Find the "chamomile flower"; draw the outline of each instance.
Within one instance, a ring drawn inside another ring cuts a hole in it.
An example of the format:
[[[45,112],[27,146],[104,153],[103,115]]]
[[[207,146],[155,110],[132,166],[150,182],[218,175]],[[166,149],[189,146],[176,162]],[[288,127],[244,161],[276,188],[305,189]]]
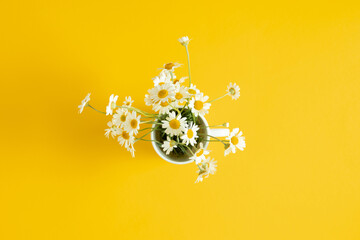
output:
[[[238,99],[240,96],[240,87],[235,83],[230,83],[227,88],[227,91],[228,93],[232,98],[234,100]]]
[[[149,90],[148,91],[150,95],[150,99],[151,99],[153,103],[164,102],[166,102],[170,100],[168,99],[173,99],[175,96],[175,88],[174,84],[170,83],[166,83],[164,84],[155,86],[155,87]]]
[[[130,107],[131,107],[131,106],[134,101],[135,100],[132,100],[131,96],[127,96],[129,97],[125,97],[125,101],[123,102],[123,106]]]
[[[154,104],[152,103],[154,103],[152,99],[151,99],[149,94],[146,94],[145,97],[144,102],[145,100],[145,105],[150,106]]]
[[[174,68],[177,68],[181,66],[181,64],[174,62],[176,63],[169,62],[171,63],[164,64],[163,68],[161,69],[165,69],[172,72],[176,69]]]
[[[208,96],[204,96],[203,93],[199,93],[201,94],[196,95],[190,100],[189,105],[191,109],[191,111],[196,115],[194,116],[199,116],[199,115],[203,116],[208,113],[209,107],[210,109],[211,104],[206,102],[209,98]]]
[[[175,85],[180,85],[185,82],[186,79],[188,79],[188,77],[183,77],[179,79],[177,78],[175,78],[174,77],[173,82]]]
[[[133,135],[125,130],[121,129],[120,130],[118,140],[119,144],[122,146],[129,147],[134,144],[134,141],[135,139]]]
[[[184,133],[181,137],[181,140],[182,138],[184,144],[194,146],[195,143],[196,145],[196,140],[198,137],[197,132],[199,129],[200,128],[196,125],[192,123],[187,127],[189,128],[186,128]]]
[[[187,98],[189,98],[189,94],[186,87],[178,85],[176,85],[175,90],[175,102],[174,107],[179,108],[183,108],[185,105],[187,101]]]
[[[186,120],[185,116],[184,118],[181,118],[181,114],[179,114],[176,116],[175,112],[170,112],[168,117],[164,120],[162,122],[162,127],[165,128],[165,133],[171,136],[178,135],[179,135],[184,132],[187,126]]]
[[[119,108],[118,110],[117,108],[115,115],[114,113],[113,118],[112,120],[113,124],[117,126],[117,127],[121,127],[123,128],[126,121],[127,113],[128,115],[128,110],[123,108]]]
[[[190,40],[188,37],[189,36],[185,36],[178,39],[178,40],[183,46],[187,46],[189,44]]]
[[[217,162],[212,159],[211,160],[209,156],[209,158],[205,159],[202,163],[198,165],[200,169],[196,172],[199,174],[195,182],[195,183],[202,182],[203,180],[203,178],[207,178],[210,174],[215,174],[217,165],[216,164]]]
[[[245,139],[244,135],[243,137],[242,135],[242,131],[239,132],[239,128],[235,128],[226,139],[229,140],[229,144],[225,150],[225,156],[229,154],[230,152],[235,153],[236,149],[237,148],[243,151],[246,146]]]
[[[138,129],[140,128],[140,121],[141,115],[137,115],[135,111],[131,112],[129,112],[126,117],[126,121],[124,125],[124,129],[128,132],[135,135],[138,133]]]
[[[191,84],[191,85],[188,89],[188,93],[191,95],[195,95],[200,93],[200,90],[196,88],[197,87],[193,84]]]
[[[174,139],[173,141],[169,136],[167,136],[167,140],[165,141],[164,142],[161,147],[162,147],[166,154],[167,155],[169,155],[171,151],[175,148],[177,148],[177,143]]]
[[[206,155],[207,155],[211,152],[207,150],[204,147],[203,143],[202,142],[199,144],[199,148],[192,157],[189,158],[193,160],[197,163],[196,164],[202,163],[201,162],[206,159]]]
[[[113,111],[116,107],[116,102],[118,98],[117,94],[115,97],[114,94],[112,94],[109,99],[109,103],[107,107],[106,108],[106,115],[112,115],[113,113]]]
[[[110,128],[106,129],[105,130],[105,135],[108,139],[109,138],[109,134],[110,136],[110,133],[113,138],[119,134],[120,133],[120,129],[115,125],[111,122],[113,121],[109,121],[107,124],[107,126]]]
[[[153,109],[155,112],[159,112],[159,114],[168,114],[172,108],[171,105],[170,98],[168,102],[161,102],[154,104],[153,105]]]
[[[84,108],[90,100],[90,97],[91,93],[88,93],[86,97],[82,100],[81,104],[78,106],[79,110],[79,114],[81,114]]]
[[[161,85],[165,83],[171,83],[171,79],[174,78],[174,73],[172,77],[170,73],[168,70],[162,70],[159,75],[160,76],[157,76],[153,78],[154,86]]]

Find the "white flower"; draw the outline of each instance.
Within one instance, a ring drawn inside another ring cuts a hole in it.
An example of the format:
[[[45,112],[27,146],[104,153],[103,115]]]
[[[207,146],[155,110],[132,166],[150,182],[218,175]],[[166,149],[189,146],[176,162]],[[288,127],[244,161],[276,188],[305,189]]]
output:
[[[178,39],[178,40],[183,46],[187,46],[189,44],[190,38],[189,40],[188,36],[185,36]]]
[[[171,63],[173,62],[165,64],[164,64],[163,68],[161,68],[172,72],[176,69],[174,68],[177,68],[181,66],[181,64],[174,62],[176,63]]]
[[[200,115],[203,116],[208,113],[209,107],[210,109],[211,104],[206,102],[209,98],[208,96],[204,96],[202,92],[201,94],[196,95],[190,100],[189,105],[191,109],[191,110],[195,115],[196,116]]]
[[[128,132],[135,135],[138,133],[138,129],[140,128],[140,121],[141,115],[137,115],[135,111],[134,111],[131,113],[129,112],[126,117],[126,121],[124,125],[124,129]]]
[[[234,84],[230,83],[227,88],[227,91],[228,93],[232,98],[234,100],[238,99],[240,96],[240,88],[235,82]]]
[[[184,118],[181,118],[181,114],[179,114],[176,116],[175,112],[170,112],[169,116],[164,120],[162,122],[162,127],[165,128],[165,133],[171,136],[175,135],[179,135],[184,132],[187,126],[186,120],[185,116]]]
[[[174,139],[173,141],[169,136],[167,136],[167,140],[165,141],[164,142],[161,147],[163,148],[163,149],[166,153],[166,155],[170,155],[168,154],[175,148],[177,148],[177,143]]]
[[[200,90],[196,88],[197,87],[193,84],[191,84],[191,85],[188,89],[188,93],[191,95],[195,95],[200,93]]]
[[[153,78],[154,86],[160,85],[166,83],[171,83],[171,81],[172,77],[170,72],[167,70],[165,69],[160,72],[159,76],[157,76]],[[175,77],[173,73],[173,78],[175,78]]]
[[[175,95],[175,88],[174,84],[170,83],[166,83],[164,84],[155,86],[155,87],[149,90],[148,91],[150,95],[150,99],[151,99],[153,103],[163,102],[167,102],[170,100],[168,99],[173,99]]]
[[[116,107],[116,102],[118,98],[117,94],[115,97],[114,94],[112,94],[109,99],[109,103],[107,107],[106,108],[106,115],[112,115],[113,113],[113,111]]]
[[[155,112],[159,112],[159,114],[168,114],[172,108],[170,104],[169,105],[169,101],[167,102],[160,102],[153,105],[153,109]]]
[[[203,180],[203,178],[207,178],[210,174],[215,174],[217,165],[216,166],[216,161],[215,161],[209,157],[210,158],[205,159],[202,163],[198,165],[200,169],[196,172],[199,174],[195,182],[195,183],[204,181]]]
[[[124,147],[128,150],[126,151],[129,151],[134,159],[135,155],[135,150],[133,144],[128,145],[130,146],[126,146]]]
[[[131,106],[134,101],[135,100],[132,100],[131,96],[127,96],[129,97],[125,97],[125,101],[123,103],[124,106],[131,107]]]
[[[149,106],[153,105],[154,103],[150,97],[150,96],[151,95],[147,94],[146,93],[145,98],[144,100],[146,105]]]
[[[194,146],[195,143],[196,145],[196,138],[198,138],[197,132],[199,129],[200,128],[196,125],[192,123],[185,129],[184,135],[181,136],[181,140],[182,139],[184,144]]]
[[[81,114],[84,108],[90,100],[90,97],[91,93],[88,93],[86,97],[83,99],[81,103],[78,107],[79,109],[79,113]]]
[[[105,135],[108,139],[109,138],[109,134],[110,136],[110,133],[113,138],[119,134],[120,133],[120,129],[115,125],[111,122],[113,121],[109,121],[107,124],[107,126],[110,128],[106,129],[105,130]]]
[[[186,79],[188,79],[188,77],[183,77],[179,79],[178,79],[174,77],[173,82],[174,84],[179,85],[180,85],[185,82]]]
[[[123,128],[126,121],[126,117],[128,113],[128,110],[123,108],[120,108],[116,110],[116,114],[113,115],[113,120],[112,118],[113,125],[114,123],[117,127],[121,127]]]
[[[183,108],[185,105],[187,101],[187,98],[189,98],[189,94],[187,88],[183,86],[181,86],[177,84],[175,88],[175,104],[173,106],[177,108]]]
[[[201,163],[202,161],[206,159],[206,156],[204,155],[208,155],[210,152],[204,148],[202,141],[199,145],[200,147],[190,159],[194,160],[196,163],[197,164]]]
[[[243,151],[246,146],[245,139],[244,135],[243,137],[242,135],[242,131],[239,132],[239,128],[235,128],[226,139],[229,140],[229,144],[225,150],[225,156],[229,154],[230,152],[235,153],[236,149],[237,148]]]
[[[134,136],[128,132],[122,129],[120,129],[118,140],[119,143],[122,147],[125,143],[125,147],[129,147],[134,144],[134,140],[135,140]]]

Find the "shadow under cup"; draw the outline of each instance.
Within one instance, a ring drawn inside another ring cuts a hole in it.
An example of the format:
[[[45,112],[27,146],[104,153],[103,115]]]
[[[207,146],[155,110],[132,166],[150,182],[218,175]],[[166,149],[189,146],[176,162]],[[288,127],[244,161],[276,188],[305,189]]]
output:
[[[170,152],[168,156],[163,150],[160,145],[153,141],[152,144],[155,150],[158,154],[161,157],[165,160],[172,163],[179,164],[184,164],[189,163],[194,161],[189,159],[192,155],[190,151],[186,151],[186,153],[182,155],[178,155],[172,152]],[[198,135],[202,135],[198,137],[202,140],[199,142],[194,146],[189,146],[192,152],[194,153],[198,150],[200,143],[201,142],[203,143],[204,148],[206,148],[208,144],[207,137],[208,133],[207,122],[203,117],[199,116],[197,119],[197,124],[199,128],[198,132]],[[162,143],[163,141],[161,134],[159,130],[157,130],[152,132],[151,136],[152,140],[155,140]]]

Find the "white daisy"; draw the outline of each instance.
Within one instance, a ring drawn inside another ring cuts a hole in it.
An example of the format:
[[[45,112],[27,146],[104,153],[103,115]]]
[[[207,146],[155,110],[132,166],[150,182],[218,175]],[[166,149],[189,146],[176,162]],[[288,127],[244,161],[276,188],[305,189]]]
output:
[[[195,183],[204,181],[203,180],[203,178],[207,178],[210,174],[215,174],[217,165],[216,164],[217,162],[212,159],[211,160],[209,156],[209,158],[205,159],[202,163],[198,165],[200,169],[196,172],[199,174]]]
[[[112,121],[117,127],[121,127],[123,128],[126,121],[126,117],[128,113],[128,110],[123,108],[118,108],[120,109],[117,109],[115,115],[114,113]]]
[[[174,107],[178,108],[182,108],[184,107],[186,103],[188,98],[189,98],[189,94],[186,87],[178,85],[176,85],[175,90],[175,102]]]
[[[153,78],[154,86],[161,85],[165,83],[171,83],[172,76],[171,75],[169,71],[167,70],[162,70],[159,75],[160,76],[157,76]],[[174,79],[174,75],[173,73],[173,77]]]
[[[173,82],[174,84],[179,85],[180,85],[185,82],[186,79],[188,79],[188,77],[183,77],[179,79],[178,79],[174,77]]]
[[[88,93],[86,97],[82,100],[81,104],[78,106],[79,110],[79,114],[81,114],[84,108],[90,100],[90,97],[91,93]]]
[[[199,115],[203,116],[208,113],[209,107],[210,109],[211,104],[206,102],[209,98],[208,96],[204,96],[203,93],[199,93],[201,94],[196,95],[190,100],[189,105],[191,109],[191,111],[196,115],[194,116],[199,116]]]
[[[151,99],[153,103],[164,102],[166,102],[170,100],[168,99],[173,99],[175,95],[175,88],[174,84],[170,83],[166,83],[164,84],[155,86],[155,87],[149,90],[148,91],[150,95],[150,99]]]
[[[239,132],[239,128],[235,128],[226,139],[229,140],[229,144],[225,150],[225,156],[229,154],[230,152],[235,153],[236,149],[237,148],[243,151],[246,146],[245,139],[244,135],[243,137],[242,135],[242,131]]]
[[[197,87],[193,84],[191,84],[191,85],[188,89],[188,93],[191,95],[199,94],[200,92],[200,90],[196,88]]]
[[[179,114],[176,116],[175,112],[170,112],[168,117],[164,120],[162,122],[162,127],[165,128],[165,133],[171,136],[175,135],[179,135],[184,132],[187,126],[186,120],[185,116],[184,118],[181,118],[181,114]]]
[[[135,100],[132,100],[131,96],[127,96],[129,97],[125,97],[125,101],[123,102],[123,106],[131,107],[131,106],[134,101]]]
[[[181,64],[174,62],[176,63],[171,63],[173,62],[165,64],[164,63],[164,67],[161,69],[165,69],[172,72],[176,69],[174,68],[177,68],[181,66]]]
[[[196,145],[196,138],[198,138],[197,132],[199,129],[200,128],[196,125],[192,123],[187,127],[189,128],[186,128],[184,133],[181,137],[181,140],[182,138],[184,144],[194,146],[195,143]]]
[[[159,114],[169,114],[169,113],[172,108],[169,102],[169,101],[167,102],[160,102],[156,104],[153,105],[153,109],[155,112],[159,112]]]
[[[189,158],[193,160],[197,163],[196,164],[202,163],[201,162],[206,159],[206,155],[207,155],[211,152],[209,151],[204,148],[202,141],[199,145],[200,148],[198,149],[192,157]]]
[[[138,129],[140,128],[140,121],[141,115],[137,115],[135,111],[132,111],[132,113],[129,112],[126,117],[126,121],[124,125],[124,129],[128,132],[135,135],[138,133]]]
[[[109,103],[107,107],[106,108],[106,115],[112,115],[113,113],[113,111],[116,107],[116,102],[118,98],[117,94],[115,97],[114,94],[112,94],[109,99]]]
[[[235,82],[234,84],[230,83],[227,88],[227,91],[232,98],[234,100],[238,99],[240,96],[240,88]]]
[[[147,94],[146,93],[145,98],[144,100],[146,105],[149,106],[153,105],[154,103],[152,99],[151,99],[149,94]]]
[[[128,132],[122,129],[120,129],[118,140],[118,141],[121,146],[125,145],[125,147],[129,147],[134,144],[134,140],[135,140],[134,136]]]
[[[107,124],[107,126],[110,128],[106,129],[105,130],[105,135],[108,139],[109,137],[110,133],[113,138],[119,134],[120,133],[120,129],[110,121]]]
[[[167,140],[165,141],[164,142],[161,147],[163,148],[163,149],[166,153],[166,155],[170,155],[168,154],[175,148],[177,148],[177,143],[174,139],[173,141],[169,136],[167,136]]]
[[[178,40],[183,46],[187,46],[189,44],[190,38],[189,40],[188,36],[185,36],[178,39]]]

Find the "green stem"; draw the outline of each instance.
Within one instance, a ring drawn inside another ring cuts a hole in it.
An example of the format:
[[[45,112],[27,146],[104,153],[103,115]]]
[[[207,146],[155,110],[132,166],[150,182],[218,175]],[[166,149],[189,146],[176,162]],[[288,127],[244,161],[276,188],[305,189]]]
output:
[[[106,113],[98,110],[93,107],[89,104],[87,104],[87,106],[100,113],[105,114],[106,114]]]
[[[226,94],[218,98],[214,99],[210,101],[208,101],[208,103],[215,102],[213,101],[219,100],[228,95],[230,94],[228,93],[226,93]]]
[[[189,54],[188,47],[189,46],[185,45],[187,56],[188,67],[189,77],[189,88],[191,85],[191,76],[190,63],[190,59]]]
[[[139,138],[134,138],[137,140],[135,142],[139,140],[144,140],[146,139],[142,139],[153,131],[149,131],[149,132],[145,134]]]

